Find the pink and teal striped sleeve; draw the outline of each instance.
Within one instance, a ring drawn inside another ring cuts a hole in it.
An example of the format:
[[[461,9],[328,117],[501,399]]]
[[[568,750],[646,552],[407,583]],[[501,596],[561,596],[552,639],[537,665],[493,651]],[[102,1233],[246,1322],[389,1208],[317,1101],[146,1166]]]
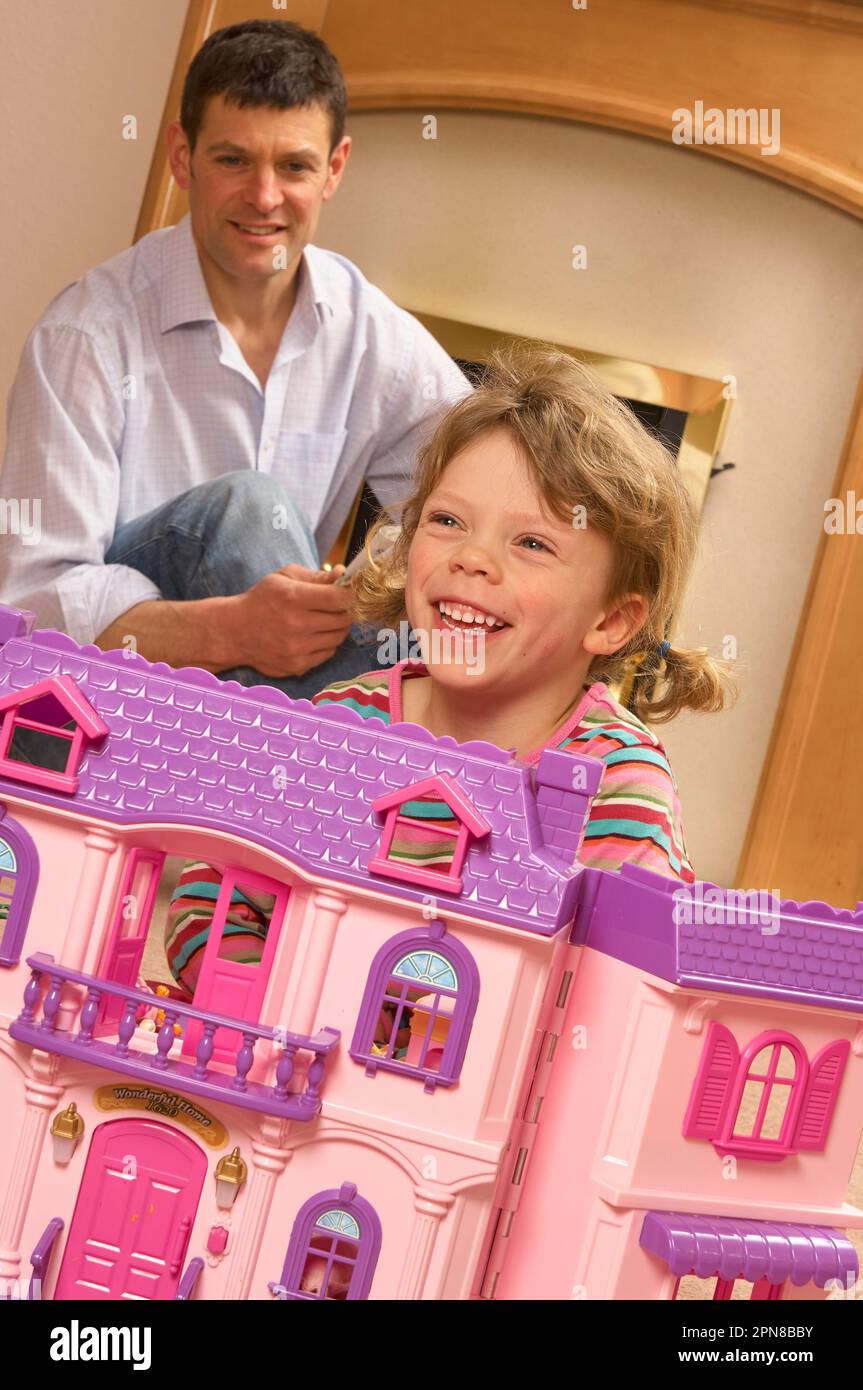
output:
[[[579,861],[587,866],[615,870],[625,862],[637,864],[654,872],[686,882],[694,882],[696,877],[686,850],[677,784],[663,745],[622,706],[613,712],[602,703],[584,715],[578,729],[562,745],[600,759],[605,765],[605,772],[587,822]]]

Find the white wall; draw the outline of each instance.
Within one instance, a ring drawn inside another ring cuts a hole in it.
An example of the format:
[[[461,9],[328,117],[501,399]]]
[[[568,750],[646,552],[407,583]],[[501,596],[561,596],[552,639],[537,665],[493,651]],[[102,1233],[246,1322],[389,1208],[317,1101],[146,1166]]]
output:
[[[711,483],[703,521],[701,554],[675,634],[680,643],[705,644],[718,655],[726,633],[737,637],[742,694],[736,709],[719,716],[682,715],[663,733],[680,785],[690,855],[699,876],[732,885],[773,719],[863,360],[863,226],[853,218],[774,181],[697,152],[622,133],[550,119],[440,111],[437,141],[421,139],[423,113],[358,113],[348,123],[355,143],[343,184],[323,215],[316,241],[348,256],[397,301],[418,310],[718,378],[734,372],[739,387],[722,455],[737,465]],[[573,243],[588,246],[588,270],[569,268]]]
[[[0,222],[0,263],[3,267],[3,333],[0,339],[0,396],[4,402],[0,451],[5,437],[5,404],[25,338],[51,298],[89,269],[131,244],[186,11],[184,0],[0,0],[0,127],[3,133],[3,216]],[[121,134],[124,116],[137,117],[138,139],[126,141]]]

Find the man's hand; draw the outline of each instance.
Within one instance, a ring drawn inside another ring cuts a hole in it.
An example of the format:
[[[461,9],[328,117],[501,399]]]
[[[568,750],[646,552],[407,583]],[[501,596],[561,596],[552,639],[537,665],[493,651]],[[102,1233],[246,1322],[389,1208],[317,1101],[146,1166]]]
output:
[[[252,666],[266,676],[279,677],[301,675],[331,657],[350,630],[352,621],[347,612],[349,591],[333,584],[346,567],[340,565],[329,571],[310,570],[298,564],[291,564],[267,575],[244,594],[237,597],[232,615],[235,643],[240,656],[235,664]]]
[[[121,648],[176,667],[197,666],[215,673],[249,665],[265,676],[278,677],[304,674],[332,655],[350,630],[351,620],[347,614],[349,590],[333,583],[346,570],[342,564],[329,571],[317,571],[293,564],[268,574],[244,594],[186,601],[148,600],[126,611],[94,640],[105,651]]]

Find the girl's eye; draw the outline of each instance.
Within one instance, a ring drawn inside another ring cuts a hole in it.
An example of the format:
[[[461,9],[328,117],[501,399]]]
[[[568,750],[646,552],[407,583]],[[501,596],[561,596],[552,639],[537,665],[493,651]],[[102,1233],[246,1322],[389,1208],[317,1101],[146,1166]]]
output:
[[[429,515],[427,519],[428,523],[438,523],[446,529],[459,526],[457,520],[449,514],[437,512]],[[521,538],[519,545],[526,546],[534,553],[541,551],[552,553],[551,548],[537,537],[528,536]]]

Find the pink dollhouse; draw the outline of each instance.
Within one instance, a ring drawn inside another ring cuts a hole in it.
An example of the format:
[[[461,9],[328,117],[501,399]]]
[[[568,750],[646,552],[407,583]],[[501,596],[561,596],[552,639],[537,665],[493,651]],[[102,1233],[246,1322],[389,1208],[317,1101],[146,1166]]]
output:
[[[817,1299],[855,1284],[862,1212],[843,1202],[863,1118],[863,912],[783,900],[768,927],[749,910],[702,907],[714,885],[682,886],[631,865],[612,875],[578,865],[582,833],[603,765],[568,752],[546,751],[534,770],[487,743],[466,743],[218,679],[33,630],[32,615],[2,608],[0,622],[0,1275],[6,1297],[54,1299],[672,1299],[702,1279],[702,1297]],[[207,868],[207,929],[187,928],[199,957],[193,988],[183,993],[165,963],[166,916],[181,868]]]

